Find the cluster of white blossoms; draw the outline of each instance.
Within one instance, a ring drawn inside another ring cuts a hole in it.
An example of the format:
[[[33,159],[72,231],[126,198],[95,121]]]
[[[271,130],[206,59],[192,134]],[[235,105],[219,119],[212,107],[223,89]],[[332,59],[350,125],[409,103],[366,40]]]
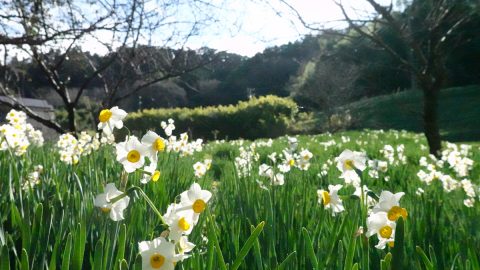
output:
[[[403,144],[401,144],[396,146],[396,148],[390,145],[385,145],[380,151],[381,155],[382,154],[389,164],[393,166],[404,165],[408,162],[404,153],[405,148]]]
[[[8,150],[18,156],[25,154],[28,148],[31,144],[40,146],[43,145],[44,139],[41,131],[35,130],[31,124],[27,123],[27,117],[25,113],[21,111],[17,111],[12,109],[7,114],[6,119],[8,122],[8,124],[4,124],[0,126],[0,151],[4,151]]]
[[[401,217],[406,220],[408,214],[406,209],[400,207],[399,202],[404,193],[400,192],[394,194],[388,191],[382,191],[380,195],[378,203],[373,208],[370,212],[367,218],[367,226],[368,230],[365,236],[370,237],[376,234],[379,241],[375,247],[379,249],[384,249],[387,244],[392,247],[394,243],[396,224],[397,220]]]
[[[300,152],[298,152],[298,140],[294,137],[287,137],[288,147],[282,150],[282,153],[278,154],[274,152],[267,156],[272,161],[273,165],[269,165],[264,163],[259,166],[259,176],[265,177],[269,178],[272,185],[283,185],[285,176],[284,174],[289,172],[293,168],[297,168],[304,171],[308,170],[310,166],[310,161],[313,156],[313,154],[307,149],[302,148]],[[260,186],[264,187],[263,183],[259,182]]]
[[[41,183],[40,178],[40,174],[41,174],[43,170],[43,166],[41,165],[36,165],[35,167],[34,165],[34,170],[28,174],[27,178],[22,184],[22,188],[23,190],[27,190],[33,188]]]
[[[142,257],[142,269],[173,269],[176,263],[190,257],[188,253],[196,246],[188,241],[188,237],[197,223],[200,215],[206,208],[208,203],[212,196],[211,192],[202,189],[197,183],[193,183],[189,189],[180,194],[180,202],[170,204],[163,218],[169,229],[162,233],[163,236],[156,238],[151,241],[143,241],[138,244],[139,250]],[[104,193],[97,195],[94,201],[94,205],[100,208],[101,211],[109,215],[113,221],[118,221],[124,219],[124,211],[128,206],[131,198],[125,193],[117,189],[113,183],[106,184]]]
[[[461,144],[459,148],[456,144],[447,143],[447,148],[442,151],[442,155],[441,160],[448,163],[449,167],[455,171],[457,177],[467,177],[473,166],[473,160],[468,157],[470,153],[471,146],[469,145]]]
[[[98,134],[93,136],[88,134],[88,133],[84,131],[79,134],[78,139],[69,133],[60,135],[57,143],[57,147],[59,151],[60,159],[63,162],[67,164],[78,164],[80,156],[86,156],[99,149],[101,143],[98,138]]]
[[[200,178],[202,178],[211,167],[212,161],[211,159],[206,159],[202,162],[197,162],[193,165],[194,173],[195,177]]]
[[[369,168],[368,173],[370,177],[376,179],[380,178],[380,174],[385,181],[389,181],[389,176],[385,175],[388,170],[388,163],[387,161],[377,160],[368,160],[368,166]]]
[[[240,177],[240,178],[249,176],[252,171],[254,163],[259,160],[259,154],[255,152],[256,146],[256,144],[252,144],[247,148],[246,148],[242,146],[239,147],[240,154],[239,156],[235,158],[235,166],[237,173],[238,177]]]
[[[203,139],[198,139],[194,141],[189,142],[188,140],[189,138],[187,133],[181,133],[178,140],[176,136],[170,135],[168,138],[167,148],[167,152],[174,152],[178,153],[182,156],[188,156],[192,155],[196,152],[201,152],[203,149]],[[163,130],[167,134],[172,134],[169,130],[173,124],[173,119],[168,119],[172,122]]]
[[[430,185],[436,181],[440,181],[445,192],[449,193],[455,190],[463,190],[466,196],[463,202],[465,206],[470,207],[474,206],[477,196],[476,190],[480,188],[477,186],[468,179],[470,172],[473,166],[473,160],[469,158],[471,146],[461,144],[459,148],[456,144],[447,143],[447,148],[442,153],[441,159],[437,159],[434,155],[430,155],[427,157],[421,157],[419,161],[420,169],[417,174],[421,182]],[[417,192],[421,195],[424,192]],[[464,178],[461,180],[456,180],[459,178]],[[455,174],[452,176],[452,172]]]
[[[168,230],[162,233],[162,236],[149,241],[143,241],[138,244],[139,250],[142,257],[142,269],[174,269],[176,263],[190,256],[188,253],[196,246],[188,241],[188,236],[198,222],[200,214],[205,210],[212,195],[209,191],[203,189],[195,182],[189,189],[180,194],[180,202],[171,204],[162,218],[163,225],[168,226]],[[117,161],[122,164],[125,173],[132,173],[138,170],[142,172],[143,176],[140,182],[145,184],[151,181],[159,181],[160,173],[157,169],[158,161],[158,154],[168,150],[183,153],[192,153],[202,147],[200,142],[189,146],[187,134],[182,134],[178,142],[171,133],[175,128],[173,120],[169,120],[168,123],[161,123],[168,137],[168,141],[152,131],[148,131],[140,140],[134,136],[127,136],[125,140],[115,145]],[[125,192],[117,189],[114,183],[107,183],[104,192],[96,196],[93,204],[103,212],[108,214],[113,221],[124,220],[124,211],[130,203],[129,191],[141,188],[134,186]],[[100,121],[99,127],[104,129],[104,133],[111,134],[114,128],[123,128],[122,119],[127,115],[122,113],[120,109],[115,107],[109,110],[102,110],[99,117]],[[202,162],[197,162],[194,166],[196,177],[202,177],[211,166],[211,160],[207,159]],[[156,208],[145,193],[141,192],[152,208]],[[123,189],[127,182],[122,182]],[[184,150],[189,147],[195,150]],[[180,144],[178,151],[174,149]],[[115,117],[116,113],[122,117]]]
[[[188,241],[188,236],[198,222],[200,214],[205,210],[212,195],[209,191],[201,189],[200,185],[194,182],[189,189],[180,194],[180,204],[172,203],[168,208],[166,213],[163,217],[169,229],[161,235],[169,235],[156,238],[151,241],[143,241],[138,244],[140,253],[142,257],[142,269],[166,269],[173,270],[177,262],[190,257],[189,253],[196,245]]]

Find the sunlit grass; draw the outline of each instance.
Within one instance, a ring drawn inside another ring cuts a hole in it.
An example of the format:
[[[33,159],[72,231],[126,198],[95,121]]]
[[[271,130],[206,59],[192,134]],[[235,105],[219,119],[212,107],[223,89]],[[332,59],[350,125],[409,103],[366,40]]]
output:
[[[463,203],[465,195],[460,191],[445,193],[438,182],[428,186],[418,180],[419,159],[428,153],[419,146],[426,143],[422,136],[410,133],[389,132],[380,134],[364,131],[325,135],[299,137],[299,148],[307,148],[314,154],[311,167],[308,171],[293,170],[285,175],[285,185],[261,189],[256,180],[264,181],[258,174],[258,165],[268,161],[267,155],[275,151],[280,152],[288,145],[285,138],[276,139],[271,147],[258,147],[259,161],[254,163],[251,176],[239,178],[233,161],[239,152],[237,143],[210,143],[200,152],[190,157],[180,157],[174,153],[162,153],[158,162],[162,173],[159,181],[141,186],[161,212],[195,181],[213,193],[212,201],[189,238],[196,246],[190,258],[176,265],[176,269],[224,269],[223,260],[232,269],[356,269],[423,269],[431,265],[433,269],[479,269],[480,232],[477,228],[480,221],[480,207],[467,208]],[[132,197],[122,222],[114,222],[93,206],[93,200],[107,182],[119,182],[122,166],[116,161],[113,149],[107,147],[81,159],[77,165],[72,166],[61,163],[53,146],[45,146],[39,149],[30,149],[24,157],[11,156],[8,152],[0,152],[0,246],[0,269],[116,269],[121,267],[142,268],[137,243],[158,237],[163,230],[158,217],[138,194]],[[407,165],[389,166],[387,174],[389,181],[370,178],[365,171],[362,176],[362,182],[378,195],[383,190],[406,193],[400,203],[410,213],[405,221],[404,241],[392,249],[379,250],[374,247],[377,241],[374,236],[370,239],[359,233],[359,225],[366,231],[365,211],[361,207],[357,197],[350,196],[354,190],[353,186],[340,189],[346,211],[334,217],[318,203],[317,189],[325,189],[328,185],[343,183],[335,166],[329,166],[327,176],[320,176],[322,166],[328,159],[332,160],[345,149],[365,151],[370,159],[383,159],[379,151],[386,143],[395,146],[404,143]],[[27,190],[22,189],[23,182],[36,164],[44,165],[40,183]],[[213,159],[212,167],[201,180],[194,177],[193,164],[206,158]],[[474,166],[468,178],[478,185],[480,173],[480,152],[477,145],[472,149]],[[128,175],[128,185],[140,185],[141,172]],[[259,234],[258,238],[251,238],[251,248],[247,254],[242,248],[253,232]],[[405,258],[398,262],[399,249],[404,246]],[[336,144],[326,148],[319,143],[334,140]],[[426,190],[423,195],[416,195],[418,186]],[[389,251],[393,254],[392,263],[387,267],[390,256]]]

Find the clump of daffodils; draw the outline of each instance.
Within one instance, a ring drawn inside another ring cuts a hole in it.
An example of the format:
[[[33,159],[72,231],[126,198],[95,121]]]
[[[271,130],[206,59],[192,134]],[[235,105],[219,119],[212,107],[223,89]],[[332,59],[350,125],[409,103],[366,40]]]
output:
[[[44,140],[41,131],[35,130],[31,124],[27,123],[27,117],[25,113],[21,111],[12,110],[7,113],[6,119],[8,122],[8,124],[4,124],[0,126],[0,151],[4,151],[8,150],[18,156],[25,154],[29,146],[32,144],[40,146],[43,145]]]
[[[381,155],[382,154],[389,164],[393,166],[404,165],[408,162],[404,153],[405,148],[403,144],[399,144],[401,145],[396,146],[396,148],[390,145],[385,145],[380,151]]]
[[[43,166],[41,165],[36,165],[35,167],[34,165],[34,170],[28,174],[27,179],[23,182],[22,187],[23,190],[27,190],[33,188],[41,183],[40,176],[43,170]]]
[[[101,143],[98,138],[98,135],[92,136],[85,132],[81,132],[78,139],[69,133],[60,135],[57,142],[57,146],[59,153],[61,161],[71,165],[78,163],[81,156],[86,156],[99,149]]]
[[[168,141],[167,148],[167,152],[174,152],[178,153],[182,156],[188,156],[192,155],[196,152],[198,152],[202,151],[203,147],[203,141],[202,139],[198,139],[194,141],[189,142],[188,140],[189,138],[187,133],[182,133],[179,138],[178,140],[176,136],[169,136]]]
[[[239,156],[235,158],[235,166],[237,173],[238,177],[246,177],[250,175],[251,173],[253,168],[253,164],[259,159],[259,154],[254,150],[256,149],[255,144],[251,144],[248,148],[242,146],[239,148],[240,154]]]
[[[432,155],[421,157],[419,161],[420,169],[417,174],[419,180],[427,185],[430,185],[436,181],[440,182],[445,192],[449,193],[456,190],[462,190],[466,196],[463,202],[464,205],[468,207],[473,207],[475,203],[477,194],[478,187],[468,178],[471,170],[473,167],[473,161],[470,157],[470,152],[471,146],[467,145],[463,145],[457,146],[456,144],[448,143],[446,149],[442,151],[442,157],[439,159]]]
[[[396,224],[397,220],[401,217],[406,220],[408,213],[405,208],[400,207],[399,201],[405,193],[401,192],[394,194],[388,191],[382,191],[377,204],[375,205],[367,218],[367,226],[368,230],[365,236],[370,237],[376,234],[379,241],[375,247],[379,249],[384,249],[387,244],[392,247],[394,243]]]
[[[275,172],[271,165],[270,166],[266,164],[261,164],[259,167],[259,176],[266,177],[270,179],[270,183],[273,185],[284,185],[284,174],[283,174],[279,172]],[[263,183],[259,183],[261,187],[264,187]]]
[[[161,236],[150,241],[143,241],[138,244],[139,250],[142,257],[142,269],[174,269],[176,263],[189,257],[189,253],[196,245],[188,241],[188,237],[198,222],[200,214],[204,212],[212,196],[211,192],[202,189],[197,183],[193,183],[189,189],[180,194],[180,202],[171,204],[167,209],[166,213],[162,216],[145,193],[138,186],[132,186],[125,191],[118,190],[114,183],[108,183],[105,188],[104,192],[96,196],[93,204],[110,217],[114,221],[124,220],[124,210],[128,207],[130,200],[129,194],[137,190],[141,194],[160,217],[164,226],[168,226],[167,230],[163,232]],[[128,179],[127,174],[140,171],[142,176],[140,182],[144,184],[158,181],[161,174],[158,168],[158,155],[165,151],[174,151],[184,155],[193,154],[193,152],[201,150],[202,142],[198,141],[192,143],[188,143],[188,137],[186,133],[180,135],[180,140],[171,134],[175,128],[173,120],[169,119],[168,123],[163,122],[162,126],[169,139],[165,139],[152,131],[148,131],[140,140],[134,136],[127,136],[123,142],[115,144],[116,154],[116,160],[123,166],[124,172],[121,178],[121,187],[126,188]],[[99,128],[103,129],[104,134],[110,135],[114,128],[123,128],[122,119],[127,115],[117,107],[107,110],[102,110],[99,117],[100,122]],[[65,152],[69,151],[70,159],[72,163],[79,158],[72,149],[68,149],[68,145],[82,145],[72,136],[66,133],[59,144],[64,148]],[[211,160],[207,159],[202,162],[197,162],[194,166],[196,177],[203,177],[211,165]]]
[[[200,178],[202,178],[211,167],[212,161],[211,159],[206,159],[202,162],[197,162],[193,165],[194,173],[195,177]]]
[[[142,269],[174,269],[176,263],[189,257],[189,253],[196,245],[188,241],[188,237],[198,222],[200,214],[204,212],[212,195],[208,190],[202,190],[198,183],[193,183],[189,190],[183,192],[180,196],[180,203],[174,203],[169,206],[166,213],[163,217],[168,226],[168,230],[162,234],[163,236],[156,238],[151,241],[143,241],[138,244],[140,253],[142,257]]]

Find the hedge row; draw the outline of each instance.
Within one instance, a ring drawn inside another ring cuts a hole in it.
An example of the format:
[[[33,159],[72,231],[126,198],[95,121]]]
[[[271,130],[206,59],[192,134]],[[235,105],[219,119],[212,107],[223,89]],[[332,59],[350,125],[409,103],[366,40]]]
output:
[[[134,113],[130,113],[126,119],[125,124],[134,134],[141,134],[148,130],[153,130],[162,135],[164,134],[160,126],[161,121],[166,121],[170,118],[174,119],[176,128],[175,133],[188,132],[193,138],[214,139],[233,139],[242,138],[246,139],[267,138],[277,137],[286,134],[289,122],[298,111],[297,104],[290,99],[270,95],[240,102],[236,105],[189,108],[157,109],[149,109]]]

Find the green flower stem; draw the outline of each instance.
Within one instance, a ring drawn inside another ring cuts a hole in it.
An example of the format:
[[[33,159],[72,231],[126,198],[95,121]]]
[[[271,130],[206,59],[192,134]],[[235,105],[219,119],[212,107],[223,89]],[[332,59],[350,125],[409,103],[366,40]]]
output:
[[[126,193],[129,193],[135,191],[133,190],[137,190],[143,197],[152,209],[157,215],[161,221],[162,225],[167,225],[164,219],[162,214],[159,211],[154,204],[150,199],[139,186],[133,186],[127,190]]]

